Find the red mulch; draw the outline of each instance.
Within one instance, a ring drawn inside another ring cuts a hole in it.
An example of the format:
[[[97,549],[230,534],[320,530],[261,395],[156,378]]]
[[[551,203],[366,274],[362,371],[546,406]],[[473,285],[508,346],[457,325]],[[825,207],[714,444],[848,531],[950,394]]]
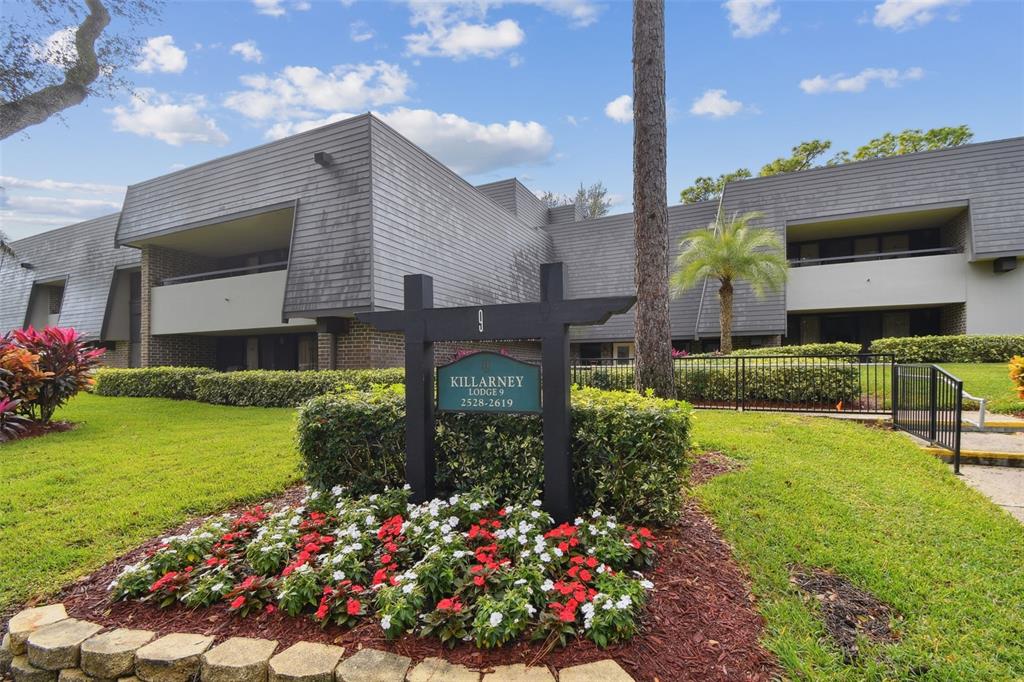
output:
[[[53,421],[47,424],[33,421],[28,424],[25,432],[15,436],[10,442],[30,438],[43,436],[53,432],[60,432],[72,430],[77,427],[77,424],[65,421]]]
[[[693,464],[689,474],[689,482],[691,486],[700,485],[716,476],[734,471],[743,467],[742,463],[716,451],[712,451],[701,454]]]
[[[324,630],[307,618],[291,618],[280,613],[240,619],[227,613],[226,604],[195,611],[176,605],[164,610],[146,602],[108,602],[107,586],[124,565],[135,561],[159,540],[151,541],[65,588],[58,597],[72,616],[91,620],[107,626],[128,626],[160,632],[198,632],[222,639],[231,636],[253,636],[279,640],[282,648],[300,640],[330,642],[354,650],[365,647],[389,650],[418,660],[435,655],[482,670],[498,665],[520,663],[546,665],[555,669],[612,657],[638,680],[666,682],[693,680],[771,680],[780,676],[774,657],[759,645],[764,620],[756,613],[747,581],[718,532],[694,503],[687,503],[678,524],[659,533],[662,545],[657,566],[648,574],[656,587],[645,612],[642,633],[629,642],[600,649],[587,640],[576,640],[564,649],[545,652],[541,643],[522,642],[486,652],[464,643],[449,652],[437,640],[406,635],[389,643],[374,620],[347,631],[331,626]],[[273,502],[293,503],[301,491],[293,489]],[[713,456],[711,465],[697,464],[697,470],[722,468],[722,462]],[[181,532],[199,523],[195,521],[171,532]]]

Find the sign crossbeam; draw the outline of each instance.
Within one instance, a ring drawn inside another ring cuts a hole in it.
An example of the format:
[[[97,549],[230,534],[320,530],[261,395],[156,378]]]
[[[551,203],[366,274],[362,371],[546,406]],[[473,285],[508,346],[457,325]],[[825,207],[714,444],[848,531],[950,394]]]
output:
[[[403,332],[405,337],[406,399],[406,478],[412,489],[414,501],[425,501],[435,495],[435,469],[434,446],[435,425],[434,342],[541,339],[541,390],[544,448],[544,508],[559,522],[573,519],[572,466],[569,444],[571,434],[569,344],[569,326],[603,324],[610,316],[628,311],[635,303],[634,296],[617,296],[601,298],[565,299],[564,267],[561,262],[541,265],[541,302],[434,309],[433,304],[433,280],[427,275],[407,275],[404,279],[404,310],[357,313],[356,318],[382,331]]]

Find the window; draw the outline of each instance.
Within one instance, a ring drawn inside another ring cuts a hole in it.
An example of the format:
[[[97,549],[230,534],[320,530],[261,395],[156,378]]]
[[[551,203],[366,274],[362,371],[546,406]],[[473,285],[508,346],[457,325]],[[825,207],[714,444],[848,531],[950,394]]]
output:
[[[632,359],[635,355],[635,345],[631,342],[625,342],[623,343],[615,343],[613,351],[614,353],[614,358],[618,361],[626,361]]]

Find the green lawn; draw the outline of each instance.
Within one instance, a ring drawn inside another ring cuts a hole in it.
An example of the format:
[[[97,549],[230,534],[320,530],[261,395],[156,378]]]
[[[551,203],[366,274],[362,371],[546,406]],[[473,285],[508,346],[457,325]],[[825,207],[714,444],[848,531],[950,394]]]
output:
[[[709,510],[751,576],[767,626],[766,646],[776,653],[791,678],[841,680],[876,679],[1013,680],[1024,674],[1024,527],[950,474],[947,466],[920,451],[902,435],[833,420],[777,415],[700,411],[696,418],[696,437],[701,448],[721,450],[747,463],[743,470],[716,478],[694,491]],[[904,617],[897,627],[902,639],[897,645],[862,647],[867,653],[859,664],[847,664],[825,639],[823,627],[787,579],[792,564],[832,568],[894,606]]]
[[[226,407],[181,401],[100,397],[82,394],[56,417],[80,423],[74,431],[0,445],[0,610],[33,595],[52,592],[62,584],[97,567],[121,553],[195,515],[217,511],[238,502],[262,498],[299,479],[298,460],[292,441],[294,410]]]
[[[746,463],[745,469],[713,479],[693,492],[714,517],[750,576],[767,624],[765,641],[793,679],[861,680],[866,679],[1005,680],[1024,677],[1024,527],[951,475],[944,464],[924,454],[901,435],[834,420],[772,414],[700,411],[695,418],[695,437],[701,448],[722,450]],[[298,479],[298,459],[292,445],[293,410],[222,407],[190,402],[81,396],[59,416],[81,423],[75,431],[0,446],[0,609],[48,592],[187,518],[269,495]],[[826,638],[813,606],[805,604],[789,581],[789,566],[796,564],[833,568],[894,606],[904,617],[896,624],[902,641],[888,646],[865,645],[862,661],[847,665]]]
[[[987,410],[994,413],[1010,414],[1024,412],[1024,400],[1018,396],[1009,377],[1008,363],[941,363],[941,367],[963,381],[965,389],[970,394],[988,399]]]

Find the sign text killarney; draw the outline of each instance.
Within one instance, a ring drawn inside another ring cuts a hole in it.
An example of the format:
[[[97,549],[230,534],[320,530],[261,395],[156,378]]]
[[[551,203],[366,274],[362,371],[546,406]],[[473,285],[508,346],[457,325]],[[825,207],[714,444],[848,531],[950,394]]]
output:
[[[438,368],[438,409],[445,411],[476,412],[539,412],[541,408],[540,368],[496,353],[488,352],[477,352]]]

